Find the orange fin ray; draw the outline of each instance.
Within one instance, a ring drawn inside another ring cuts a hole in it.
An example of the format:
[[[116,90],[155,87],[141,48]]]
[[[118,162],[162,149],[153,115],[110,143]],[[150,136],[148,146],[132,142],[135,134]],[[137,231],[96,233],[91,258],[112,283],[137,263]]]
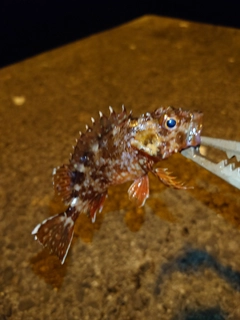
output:
[[[136,179],[129,188],[128,191],[129,199],[137,203],[137,206],[140,207],[144,205],[146,200],[149,196],[149,180],[148,175],[145,175],[140,178]]]
[[[72,241],[74,230],[74,224],[79,214],[73,210],[75,209],[69,208],[66,212],[56,215],[45,220],[41,223],[36,226],[32,232],[33,235],[35,235],[35,240],[38,240],[43,246],[48,248],[51,252],[58,256],[58,257],[63,265]]]
[[[176,177],[172,176],[170,172],[167,171],[167,169],[157,168],[155,170],[154,168],[153,174],[158,177],[159,180],[167,186],[170,187],[177,189],[191,189],[194,187],[190,187],[183,185],[185,184],[181,182],[176,179]]]
[[[71,171],[68,165],[64,165],[60,167],[59,167],[53,171],[53,181],[54,189],[57,195],[59,195],[62,199],[62,200],[66,202],[70,201],[71,197],[72,188],[72,184]]]
[[[102,211],[104,202],[107,196],[107,193],[104,193],[100,195],[91,202],[89,211],[91,219],[92,219],[92,223],[94,223],[96,219],[97,212],[101,213],[100,212]]]

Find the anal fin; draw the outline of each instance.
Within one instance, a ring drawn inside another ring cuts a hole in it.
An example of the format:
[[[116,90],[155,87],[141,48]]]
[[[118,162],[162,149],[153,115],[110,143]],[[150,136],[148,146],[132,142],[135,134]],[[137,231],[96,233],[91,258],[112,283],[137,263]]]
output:
[[[129,198],[129,199],[133,201],[138,205],[136,206],[140,207],[144,205],[146,200],[149,196],[149,179],[147,174],[135,180],[129,188],[128,190]]]
[[[103,208],[103,204],[107,196],[107,193],[102,193],[104,194],[101,194],[91,202],[90,207],[90,211],[89,209],[90,216],[92,220],[92,223],[94,223],[96,219],[97,212],[101,212]]]
[[[58,214],[45,220],[34,228],[31,234],[35,235],[35,239],[39,241],[44,247],[46,247],[60,259],[62,264],[64,263],[66,257],[71,244],[72,239],[74,231],[74,224],[79,214],[72,208],[68,208],[66,212]]]

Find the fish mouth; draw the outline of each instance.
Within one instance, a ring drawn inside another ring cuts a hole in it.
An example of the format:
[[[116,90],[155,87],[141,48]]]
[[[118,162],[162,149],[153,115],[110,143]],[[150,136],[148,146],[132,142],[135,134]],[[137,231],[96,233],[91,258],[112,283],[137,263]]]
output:
[[[200,145],[201,141],[202,122],[203,117],[203,113],[199,112],[196,112],[191,115],[192,117],[189,128],[187,133],[186,146],[189,147],[196,147]]]

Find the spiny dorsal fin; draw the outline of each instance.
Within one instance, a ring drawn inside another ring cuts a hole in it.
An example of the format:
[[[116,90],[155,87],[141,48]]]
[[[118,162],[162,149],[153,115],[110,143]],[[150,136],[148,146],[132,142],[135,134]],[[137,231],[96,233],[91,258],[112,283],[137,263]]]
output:
[[[111,132],[111,130],[117,126],[121,125],[127,121],[131,116],[131,113],[127,115],[127,111],[124,107],[122,111],[123,112],[117,113],[111,108],[110,109],[110,114],[108,117],[105,115],[100,111],[99,114],[99,118],[94,120],[94,122],[92,119],[92,126],[86,126],[86,131],[80,135],[80,136],[75,147],[74,146],[74,150],[73,154],[76,153],[80,156],[81,152],[86,152],[86,147],[91,146],[94,142],[99,140]]]

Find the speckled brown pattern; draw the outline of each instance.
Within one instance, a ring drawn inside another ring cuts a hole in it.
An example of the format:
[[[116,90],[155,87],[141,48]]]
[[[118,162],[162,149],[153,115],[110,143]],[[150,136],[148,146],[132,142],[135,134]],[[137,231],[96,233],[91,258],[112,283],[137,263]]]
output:
[[[94,223],[97,213],[102,211],[103,206],[109,187],[134,180],[128,191],[129,198],[141,207],[149,196],[149,187],[148,172],[152,173],[168,186],[180,189],[186,188],[175,180],[165,169],[153,168],[154,164],[182,150],[187,147],[199,145],[202,126],[202,114],[198,112],[192,112],[171,108],[159,108],[151,113],[146,113],[137,118],[127,113],[124,105],[121,113],[115,113],[111,107],[109,118],[99,111],[99,118],[96,122],[92,117],[92,127],[86,126],[86,133],[80,132],[80,136],[72,154],[68,165],[64,165],[53,170],[53,180],[56,193],[61,196],[62,200],[68,207],[66,211],[45,220],[34,228],[32,233],[40,243],[58,256],[63,264],[71,244],[75,223],[80,213],[88,213]]]

